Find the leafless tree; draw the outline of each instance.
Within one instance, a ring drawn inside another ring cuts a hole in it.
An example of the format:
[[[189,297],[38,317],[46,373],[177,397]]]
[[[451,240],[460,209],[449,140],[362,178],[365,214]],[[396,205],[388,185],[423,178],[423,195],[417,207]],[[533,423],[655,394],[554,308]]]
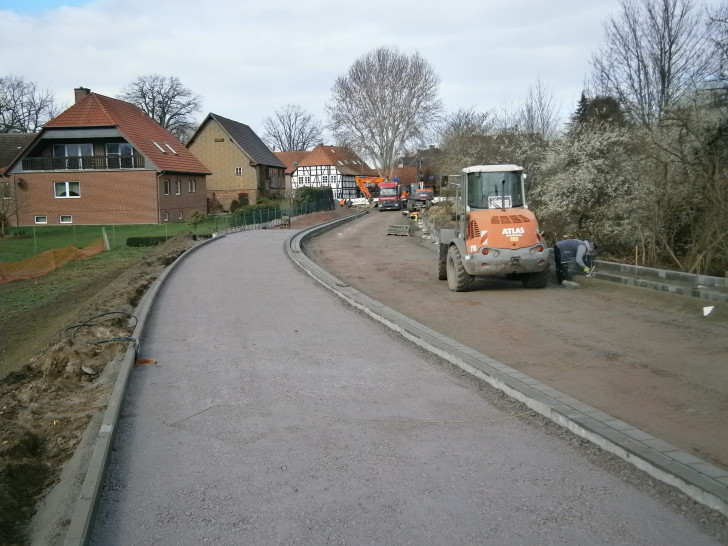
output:
[[[518,113],[518,127],[520,131],[531,134],[539,135],[542,139],[547,140],[555,136],[557,132],[558,120],[558,109],[554,104],[553,95],[539,77],[536,83],[529,86],[528,94]]]
[[[139,77],[126,87],[118,97],[137,106],[174,135],[182,142],[187,142],[193,133],[197,124],[194,115],[201,112],[202,104],[201,97],[182,85],[179,79],[173,76],[167,77],[157,74],[152,74]]]
[[[438,167],[442,175],[451,175],[459,173],[462,168],[466,166],[483,162],[484,149],[494,133],[494,122],[492,114],[488,112],[481,112],[471,108],[469,109],[461,109],[446,116],[441,126],[439,140],[442,153]]]
[[[304,151],[320,143],[323,135],[323,127],[321,123],[314,119],[312,115],[306,112],[304,108],[298,105],[289,104],[264,119],[264,131],[263,140],[273,151]]]
[[[605,47],[592,56],[592,75],[596,91],[600,94],[617,97],[630,119],[634,122],[649,126],[658,121],[663,113],[679,101],[685,93],[707,77],[711,72],[712,57],[702,13],[694,7],[692,0],[621,0],[621,15],[609,19],[605,25]]]
[[[715,56],[718,60],[717,72],[716,76],[724,83],[728,77],[728,4],[724,4],[708,12],[708,26],[711,40],[714,47]]]
[[[439,99],[439,77],[429,63],[417,53],[410,55],[402,53],[395,47],[380,47],[358,58],[345,75],[337,78],[332,88],[332,96],[327,108],[329,116],[329,127],[336,141],[351,147],[365,158],[372,161],[382,177],[390,178],[397,157],[411,144],[423,138],[441,111],[441,103]]]
[[[27,81],[22,77],[12,76],[0,77],[0,133],[20,132],[27,133],[38,131],[42,125],[57,115],[61,109],[56,105],[54,97],[49,90],[43,91],[39,90],[36,83]]]

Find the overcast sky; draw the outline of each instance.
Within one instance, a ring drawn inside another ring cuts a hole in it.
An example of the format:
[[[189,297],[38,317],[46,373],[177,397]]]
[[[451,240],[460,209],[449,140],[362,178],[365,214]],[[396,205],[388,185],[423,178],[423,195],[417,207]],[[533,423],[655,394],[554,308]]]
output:
[[[0,76],[17,75],[52,91],[60,105],[71,106],[74,88],[82,86],[113,97],[140,75],[155,74],[178,77],[184,85],[202,97],[204,114],[211,112],[245,123],[261,135],[263,119],[287,104],[298,104],[322,121],[326,120],[324,108],[336,77],[343,75],[357,58],[380,46],[397,46],[403,53],[419,52],[441,77],[440,95],[447,111],[473,107],[483,111],[518,106],[538,79],[549,90],[564,120],[573,112],[589,72],[589,58],[602,47],[604,21],[620,12],[619,0],[146,0],[0,0]]]

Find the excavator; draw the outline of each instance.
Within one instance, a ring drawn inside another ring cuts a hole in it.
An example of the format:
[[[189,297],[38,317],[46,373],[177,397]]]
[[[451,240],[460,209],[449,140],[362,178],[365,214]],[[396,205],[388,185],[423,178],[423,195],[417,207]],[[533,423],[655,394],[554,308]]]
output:
[[[362,192],[371,203],[372,196],[369,190],[368,185],[377,185],[385,181],[385,179],[381,177],[367,176],[356,176],[355,179],[357,184]]]

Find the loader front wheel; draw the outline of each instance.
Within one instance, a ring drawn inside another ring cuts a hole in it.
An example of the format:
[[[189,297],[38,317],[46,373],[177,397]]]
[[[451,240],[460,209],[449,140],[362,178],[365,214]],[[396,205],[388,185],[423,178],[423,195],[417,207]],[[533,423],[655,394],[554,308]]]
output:
[[[438,258],[438,280],[447,280],[447,263],[448,245],[440,243],[439,247]]]
[[[464,267],[459,250],[454,244],[448,250],[446,266],[446,274],[449,288],[451,291],[462,292],[471,290],[474,285],[474,277],[466,272]]]

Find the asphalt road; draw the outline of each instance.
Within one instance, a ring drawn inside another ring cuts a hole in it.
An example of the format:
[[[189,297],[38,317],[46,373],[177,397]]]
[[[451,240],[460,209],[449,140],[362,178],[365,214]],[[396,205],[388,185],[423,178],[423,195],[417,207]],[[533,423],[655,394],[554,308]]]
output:
[[[155,359],[157,364],[137,366],[131,378],[108,475],[91,538],[92,544],[329,544],[476,544],[615,544],[714,544],[714,540],[673,510],[593,464],[569,443],[543,432],[495,402],[498,396],[469,376],[387,332],[384,327],[351,310],[296,269],[282,250],[293,230],[265,230],[230,235],[196,250],[167,278],[142,340],[140,357]]]

